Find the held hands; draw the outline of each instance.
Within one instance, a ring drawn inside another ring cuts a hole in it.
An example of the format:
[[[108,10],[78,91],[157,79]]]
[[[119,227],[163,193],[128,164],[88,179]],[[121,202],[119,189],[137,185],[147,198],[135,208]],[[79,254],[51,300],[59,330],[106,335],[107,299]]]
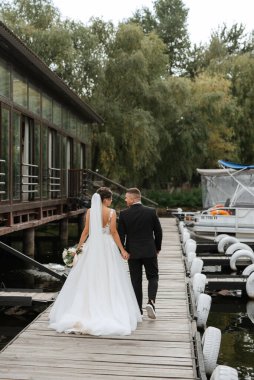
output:
[[[128,260],[130,256],[128,252],[127,251],[123,249],[122,251],[121,249],[121,255],[124,260]]]
[[[82,252],[82,247],[77,246],[79,247],[76,248],[76,253],[77,255]]]

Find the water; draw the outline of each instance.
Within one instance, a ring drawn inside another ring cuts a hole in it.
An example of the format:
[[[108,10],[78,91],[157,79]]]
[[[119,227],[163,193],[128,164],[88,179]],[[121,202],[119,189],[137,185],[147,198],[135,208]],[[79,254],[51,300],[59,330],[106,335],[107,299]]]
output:
[[[219,328],[222,333],[222,337],[219,356],[218,360],[218,364],[225,365],[235,368],[238,372],[238,376],[239,380],[254,380],[254,301],[245,298],[235,297],[225,297],[217,296],[212,298],[212,304],[207,323],[207,326],[211,326]]]

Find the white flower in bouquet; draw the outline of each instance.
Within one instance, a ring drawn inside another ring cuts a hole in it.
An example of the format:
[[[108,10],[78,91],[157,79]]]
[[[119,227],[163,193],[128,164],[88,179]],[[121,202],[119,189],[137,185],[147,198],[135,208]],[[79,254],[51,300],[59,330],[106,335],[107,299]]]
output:
[[[62,257],[64,262],[67,267],[72,267],[74,263],[74,260],[76,263],[75,257],[77,256],[76,247],[77,246],[73,246],[75,247],[65,248],[62,254]]]

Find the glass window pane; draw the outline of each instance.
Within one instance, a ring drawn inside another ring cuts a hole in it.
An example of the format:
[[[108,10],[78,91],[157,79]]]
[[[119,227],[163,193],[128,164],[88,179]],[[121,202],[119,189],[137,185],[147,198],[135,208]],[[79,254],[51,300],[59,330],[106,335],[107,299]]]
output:
[[[67,184],[68,186],[67,180],[68,176],[67,178],[67,138],[64,136],[62,136],[62,140],[61,155],[61,159],[62,177],[62,184],[61,188],[62,192],[62,196],[66,196],[67,192]]]
[[[48,120],[48,121],[52,121],[52,99],[46,95],[44,94],[43,93],[42,100],[42,117]]]
[[[10,98],[10,70],[7,65],[4,61],[0,60],[0,95]]]
[[[89,143],[89,139],[91,138],[90,133],[91,135],[91,126],[87,125],[88,124],[83,124],[81,128],[81,138],[83,142],[88,143]]]
[[[48,197],[48,128],[45,126],[43,126],[42,131],[42,196],[44,197]]]
[[[81,167],[81,158],[80,160],[81,154],[81,147],[79,143],[75,143],[75,147],[74,149],[75,153],[74,160],[74,168],[76,169],[80,169]]]
[[[39,166],[36,169],[34,174],[38,176],[39,177],[34,180],[38,183],[37,190],[38,188],[38,193],[35,193],[35,197],[40,197],[40,179],[39,175],[40,169],[39,171],[40,165],[40,124],[39,122],[35,122],[34,131],[34,164]]]
[[[1,121],[1,149],[0,160],[1,158],[0,167],[0,191],[5,193],[1,193],[1,200],[5,200],[9,199],[9,170],[8,172],[9,164],[9,155],[10,157],[9,149],[9,145],[10,115],[10,111],[4,108],[2,108]]]
[[[77,119],[77,137],[80,138],[82,137],[82,123],[80,119]]]
[[[40,115],[40,93],[34,86],[30,85],[29,86],[29,110],[30,110],[35,113],[35,114]]]
[[[69,131],[72,135],[76,136],[77,120],[76,116],[74,114],[70,113],[70,127]]]
[[[13,134],[13,155],[12,153],[13,161],[13,199],[15,200],[19,200],[20,198],[20,189],[21,185],[20,176],[20,169],[21,165],[20,160],[20,114],[19,114],[15,112],[13,114],[13,128],[12,126]]]
[[[27,83],[25,78],[14,72],[13,77],[13,98],[14,102],[26,108],[27,108],[28,104],[27,87]]]
[[[61,117],[61,105],[58,103],[54,101],[53,104],[53,123],[60,127],[61,127],[62,122]]]
[[[68,131],[69,129],[69,113],[67,109],[65,108],[62,109],[63,119],[63,127],[65,131]]]

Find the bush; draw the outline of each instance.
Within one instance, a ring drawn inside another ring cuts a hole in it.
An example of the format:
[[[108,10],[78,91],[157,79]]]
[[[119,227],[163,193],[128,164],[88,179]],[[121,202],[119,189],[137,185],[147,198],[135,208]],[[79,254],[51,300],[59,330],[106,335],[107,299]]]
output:
[[[166,190],[148,190],[141,192],[144,196],[158,203],[158,207],[179,208],[177,207],[193,209],[198,209],[202,208],[202,197],[201,188],[192,188],[185,190],[177,190],[172,192],[172,193]]]

